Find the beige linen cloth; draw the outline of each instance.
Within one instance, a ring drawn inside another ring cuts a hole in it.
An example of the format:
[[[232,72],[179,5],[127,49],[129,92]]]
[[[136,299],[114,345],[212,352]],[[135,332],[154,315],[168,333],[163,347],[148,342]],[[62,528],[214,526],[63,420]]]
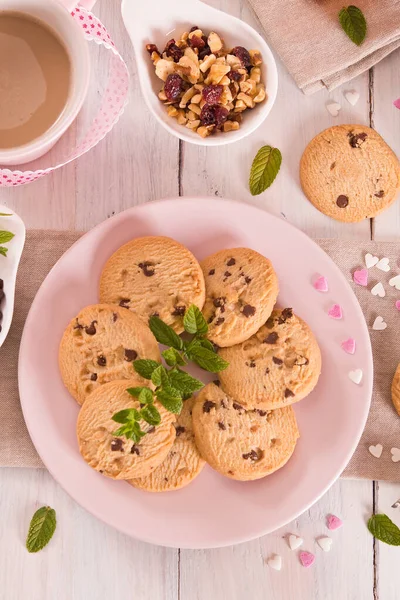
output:
[[[331,90],[357,76],[377,63],[400,46],[400,0],[357,0],[356,5],[364,12],[368,29],[365,40],[360,47],[353,43],[342,30],[338,17],[339,10],[350,3],[339,0],[249,0],[267,35],[267,39],[280,57],[300,89],[307,94],[311,94],[325,87]]]
[[[391,381],[397,364],[400,360],[400,313],[394,306],[396,298],[400,298],[400,293],[386,283],[394,272],[400,272],[400,244],[334,240],[318,240],[319,244],[341,268],[348,281],[352,282],[352,273],[355,268],[363,265],[365,253],[369,252],[380,257],[387,256],[392,266],[392,273],[383,273],[374,269],[369,288],[379,279],[385,283],[387,296],[383,299],[372,296],[369,289],[352,284],[370,327],[378,314],[384,318],[388,325],[387,330],[382,332],[371,331],[375,366],[375,376],[373,401],[367,425],[357,450],[344,473],[344,477],[388,480],[400,483],[400,463],[394,464],[390,457],[390,447],[400,447],[400,418],[393,409],[390,398]],[[53,265],[81,234],[76,232],[30,231],[27,236],[27,240],[18,276],[14,321],[8,337],[0,351],[1,376],[0,381],[0,466],[39,467],[43,466],[33,446],[25,425],[19,402],[17,379],[18,350],[24,323],[31,303],[41,283]],[[382,443],[386,449],[379,461],[368,453],[368,445]]]

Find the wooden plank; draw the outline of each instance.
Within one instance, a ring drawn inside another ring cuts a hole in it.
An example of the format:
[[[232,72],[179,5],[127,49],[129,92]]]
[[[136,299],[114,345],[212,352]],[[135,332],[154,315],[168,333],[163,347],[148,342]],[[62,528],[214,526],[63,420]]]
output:
[[[375,544],[376,550],[376,597],[380,600],[395,600],[399,597],[400,581],[400,573],[398,567],[400,556],[400,547],[393,547],[376,540]],[[386,482],[380,482],[376,484],[375,505],[375,512],[387,514],[393,522],[395,522],[400,528],[400,506],[396,508],[391,507],[400,497],[400,485]],[[373,511],[367,510],[365,516],[366,521],[370,517]],[[384,452],[390,453],[390,448],[384,448]]]

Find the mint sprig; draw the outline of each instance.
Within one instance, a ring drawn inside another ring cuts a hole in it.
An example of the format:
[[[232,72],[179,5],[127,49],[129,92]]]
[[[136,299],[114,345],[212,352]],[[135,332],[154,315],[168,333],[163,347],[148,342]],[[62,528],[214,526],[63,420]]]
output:
[[[0,232],[0,244],[4,244],[9,242],[10,241],[14,238],[14,234],[8,231],[3,230],[1,231]],[[0,246],[0,255],[7,257],[8,248],[4,247],[5,246]],[[5,214],[1,215],[0,213],[0,216],[10,216],[12,215],[7,215]]]
[[[26,542],[26,547],[29,553],[35,553],[41,550],[48,544],[52,537],[56,528],[56,515],[55,510],[47,506],[43,506],[35,512],[31,520]]]
[[[372,516],[369,520],[367,525],[369,530],[375,538],[389,545],[396,546],[400,546],[400,530],[395,523],[394,524],[387,515],[383,514],[377,514]]]
[[[364,15],[360,9],[353,5],[342,8],[339,13],[339,20],[343,29],[347,35],[356,45],[360,46],[363,42],[366,36],[367,30],[367,24]]]
[[[252,195],[259,195],[272,185],[280,169],[282,161],[282,156],[280,150],[265,144],[257,153],[253,161],[250,173],[250,177],[249,181],[250,191]]]

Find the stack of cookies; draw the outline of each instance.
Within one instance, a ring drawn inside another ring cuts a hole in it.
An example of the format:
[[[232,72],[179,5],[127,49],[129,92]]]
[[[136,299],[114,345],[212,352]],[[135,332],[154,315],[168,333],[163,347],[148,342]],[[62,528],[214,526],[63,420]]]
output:
[[[110,478],[126,480],[136,488],[156,492],[176,490],[190,483],[202,470],[206,462],[223,475],[238,480],[253,480],[266,476],[283,466],[293,454],[299,434],[292,404],[308,395],[317,383],[321,368],[321,357],[317,342],[308,326],[288,308],[274,309],[278,294],[278,280],[270,261],[255,251],[244,248],[222,250],[204,260],[200,265],[190,251],[174,240],[162,236],[134,239],[114,253],[104,267],[100,280],[100,304],[85,307],[69,324],[61,341],[59,359],[61,375],[68,390],[81,406],[77,426],[80,453],[90,466]],[[115,435],[116,424],[112,417],[121,410],[134,408],[140,410],[139,400],[128,393],[127,388],[152,387],[152,383],[136,374],[132,362],[139,359],[149,359],[161,363],[160,348],[148,326],[149,316],[158,316],[179,334],[183,332],[183,318],[187,309],[193,304],[202,310],[209,326],[208,337],[218,348],[218,352],[230,365],[220,373],[220,379],[205,386],[198,395],[185,401],[181,415],[173,415],[155,401],[162,422],[155,427],[141,421],[141,428],[147,434],[137,442]]]

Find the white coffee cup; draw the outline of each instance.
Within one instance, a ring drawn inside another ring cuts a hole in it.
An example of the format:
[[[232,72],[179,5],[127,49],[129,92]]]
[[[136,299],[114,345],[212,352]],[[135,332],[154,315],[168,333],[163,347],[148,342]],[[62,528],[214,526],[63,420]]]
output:
[[[90,78],[90,59],[88,45],[82,30],[72,17],[70,13],[77,1],[67,0],[0,0],[0,11],[17,11],[35,17],[48,25],[59,37],[63,42],[68,52],[71,61],[72,73],[71,89],[65,108],[56,122],[42,135],[29,143],[14,148],[0,149],[0,165],[8,166],[26,163],[38,158],[50,150],[65,132],[77,116],[82,106],[87,94]],[[94,5],[95,0],[84,0],[81,5],[89,9]]]

